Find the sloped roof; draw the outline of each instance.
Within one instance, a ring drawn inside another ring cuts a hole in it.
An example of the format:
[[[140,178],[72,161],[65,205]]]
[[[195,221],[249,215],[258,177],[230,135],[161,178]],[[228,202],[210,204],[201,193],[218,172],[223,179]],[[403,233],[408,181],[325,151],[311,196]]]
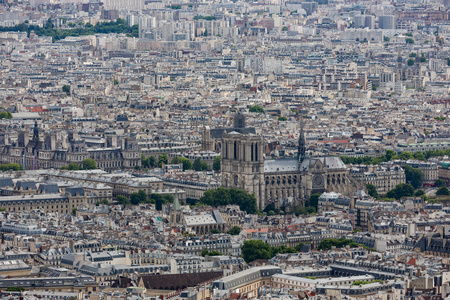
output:
[[[197,273],[177,274],[153,275],[145,275],[141,277],[145,288],[149,289],[170,290],[174,290],[183,289],[189,287],[195,286],[204,282],[213,280],[223,277],[223,271],[219,271],[217,272],[207,272]]]

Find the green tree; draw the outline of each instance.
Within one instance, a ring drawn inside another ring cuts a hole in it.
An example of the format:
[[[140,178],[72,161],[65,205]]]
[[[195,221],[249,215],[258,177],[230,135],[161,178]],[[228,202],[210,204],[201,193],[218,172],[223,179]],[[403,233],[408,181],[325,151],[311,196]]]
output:
[[[0,113],[0,119],[12,119],[12,117],[13,117],[11,113],[7,111],[4,111]]]
[[[25,288],[21,287],[9,287],[5,290],[11,292],[21,292],[25,291]]]
[[[281,117],[278,117],[278,121],[287,121],[287,118],[283,116],[279,116]]]
[[[70,85],[63,85],[62,87],[62,91],[66,93],[68,95],[70,95]]]
[[[69,165],[67,167],[68,170],[80,170],[80,166],[78,164],[74,163],[69,163]]]
[[[405,41],[407,44],[414,44],[414,39],[410,38],[406,38]]]
[[[207,162],[202,162],[201,165],[201,169],[202,171],[206,171],[210,170],[209,166]]]
[[[90,159],[92,158],[88,158],[82,161],[82,165],[84,170],[90,170],[97,169],[97,165],[95,161],[96,160]]]
[[[22,166],[20,164],[16,163],[10,163],[6,164],[1,164],[0,167],[0,171],[8,171],[12,170],[13,171],[17,171],[22,170]]]
[[[272,252],[272,250],[270,246],[262,241],[263,240],[246,240],[243,245],[241,249],[242,256],[247,263],[251,262],[258,259],[269,259],[273,257]]]
[[[372,184],[366,184],[366,187],[369,195],[375,198],[378,198],[379,197],[376,186]]]
[[[394,189],[391,190],[386,193],[386,197],[389,198],[394,198],[398,200],[402,198],[402,197],[406,197],[413,196],[414,194],[414,187],[410,184],[408,184],[404,183],[406,184],[401,184],[397,185]]]
[[[296,245],[295,248],[296,251],[299,252],[303,249],[304,244],[302,243],[300,243]]]
[[[299,206],[294,209],[294,213],[298,216],[301,215],[308,215],[312,214],[316,212],[316,208],[312,206],[304,207]]]
[[[213,165],[213,170],[218,171],[220,171],[221,167],[221,156],[217,156],[214,158]]]
[[[288,27],[287,26],[283,26],[282,29],[282,31],[288,31]]]
[[[318,249],[323,250],[329,250],[333,247],[340,248],[348,246],[352,248],[359,247],[359,244],[350,239],[341,238],[339,239],[326,239],[322,240],[319,244]]]
[[[309,206],[311,206],[315,208],[317,211],[318,205],[319,196],[320,198],[321,194],[317,193],[314,193],[316,194],[312,194],[309,199]]]
[[[407,65],[409,66],[413,66],[415,64],[415,60],[412,58],[411,58],[407,60]]]
[[[144,190],[140,190],[137,192],[132,193],[130,197],[130,201],[132,205],[138,205],[139,203],[143,203],[147,201],[147,195],[145,191]]]
[[[255,196],[253,194],[249,194],[245,191],[237,189],[228,189],[221,187],[214,190],[209,190],[205,191],[203,196],[200,198],[199,202],[206,205],[215,206],[213,207],[231,204],[238,205],[242,211],[245,211],[250,214],[258,213],[257,204]]]
[[[425,195],[425,192],[422,190],[417,190],[414,194],[415,197],[419,197]]]
[[[405,176],[406,182],[410,183],[414,188],[418,188],[422,186],[423,180],[423,173],[420,169],[414,168],[408,165],[402,166],[405,172]]]
[[[439,187],[440,187],[444,185],[444,181],[440,179],[439,179],[434,182],[434,186]]]
[[[217,206],[226,205],[230,204],[231,200],[230,194],[228,189],[221,187],[218,188],[214,190],[208,190],[204,192],[203,196],[199,199],[201,203],[212,206]]]
[[[148,161],[149,167],[156,167],[156,158],[154,156],[150,156],[149,158],[148,156]]]
[[[193,169],[196,171],[201,171],[202,167],[201,169],[201,160],[200,158],[196,158],[193,164]]]
[[[150,202],[155,204],[155,207],[157,211],[161,211],[164,203],[173,203],[174,198],[172,195],[168,194],[155,194],[153,193],[150,198]]]
[[[231,235],[239,235],[241,231],[241,228],[239,226],[235,226],[231,228],[227,233]]]
[[[72,215],[76,216],[77,208],[72,208]]]
[[[212,234],[218,234],[221,232],[217,229],[211,229],[210,232]]]
[[[393,157],[397,155],[397,153],[395,151],[391,150],[387,150],[385,155],[386,161],[388,161],[392,160]]]
[[[413,158],[413,156],[410,152],[406,151],[403,151],[399,156],[400,159],[404,160],[408,160]]]
[[[109,206],[110,205],[109,201],[105,198],[103,199],[102,200],[100,203],[101,204]]]
[[[249,111],[249,112],[260,113],[264,114],[265,113],[263,108],[261,106],[255,105],[254,106],[250,106]]]
[[[207,250],[209,249],[204,249],[203,251],[202,249],[201,256],[203,256],[203,257],[208,255],[209,256],[219,256],[224,255],[220,252],[215,250],[209,251]]]
[[[446,188],[448,187],[441,187],[436,191],[436,195],[450,195],[450,193],[448,189]]]
[[[168,158],[167,154],[163,154],[159,156],[158,161],[158,167],[162,167],[162,164],[167,164],[168,162]]]
[[[425,161],[426,159],[425,155],[421,152],[420,151],[413,154],[414,159]]]
[[[118,195],[116,198],[118,203],[124,206],[128,205],[130,203],[128,198],[122,195]]]

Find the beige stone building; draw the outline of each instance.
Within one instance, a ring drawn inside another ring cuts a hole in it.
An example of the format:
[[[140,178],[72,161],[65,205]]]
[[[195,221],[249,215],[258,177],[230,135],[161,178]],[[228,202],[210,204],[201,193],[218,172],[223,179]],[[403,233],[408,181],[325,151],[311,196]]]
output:
[[[400,166],[396,165],[391,166],[371,165],[350,165],[349,168],[351,177],[365,184],[370,184],[374,185],[377,189],[378,193],[382,194],[386,193],[397,185],[406,182],[404,170]]]

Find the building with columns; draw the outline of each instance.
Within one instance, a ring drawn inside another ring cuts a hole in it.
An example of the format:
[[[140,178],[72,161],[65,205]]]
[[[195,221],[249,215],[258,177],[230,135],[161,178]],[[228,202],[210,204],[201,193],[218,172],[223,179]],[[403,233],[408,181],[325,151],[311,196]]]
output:
[[[339,157],[306,157],[306,143],[302,125],[298,146],[298,157],[273,160],[265,160],[263,153],[264,143],[262,137],[254,134],[244,134],[234,131],[222,135],[222,158],[221,162],[222,174],[222,186],[228,188],[238,188],[254,194],[258,202],[259,209],[264,209],[268,204],[273,203],[275,207],[299,205],[305,205],[311,194],[335,191],[344,194],[351,194],[364,187],[358,181],[349,179],[349,170]]]

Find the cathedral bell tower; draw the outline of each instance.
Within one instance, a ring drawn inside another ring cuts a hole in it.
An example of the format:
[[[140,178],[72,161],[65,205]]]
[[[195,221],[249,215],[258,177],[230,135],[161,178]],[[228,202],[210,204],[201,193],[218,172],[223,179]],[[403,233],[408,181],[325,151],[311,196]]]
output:
[[[298,143],[298,163],[301,164],[304,160],[306,157],[306,142],[304,134],[304,131],[303,120],[301,120],[301,125],[300,123],[301,128],[300,129],[300,133]]]
[[[264,209],[266,205],[264,179],[264,145],[262,137],[252,134],[243,134],[233,131],[229,133],[225,133],[222,137],[222,157],[221,161],[222,177],[222,186],[228,188],[235,188],[244,190],[256,197],[259,209]]]

